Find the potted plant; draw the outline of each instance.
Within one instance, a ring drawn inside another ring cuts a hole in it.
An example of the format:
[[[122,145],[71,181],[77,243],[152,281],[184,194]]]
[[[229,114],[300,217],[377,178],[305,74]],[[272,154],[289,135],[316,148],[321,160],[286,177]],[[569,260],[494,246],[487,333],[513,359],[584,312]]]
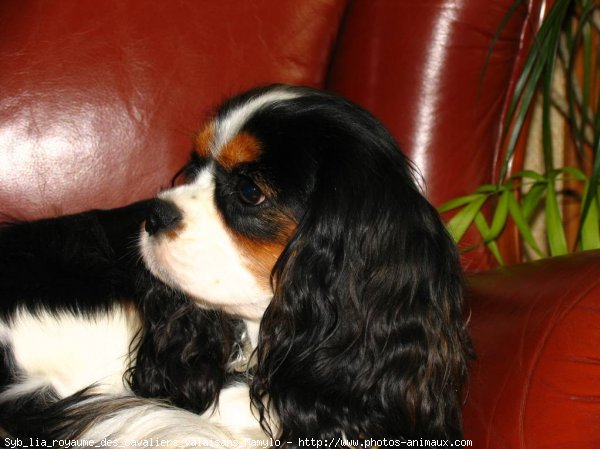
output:
[[[458,243],[470,226],[475,226],[489,249],[500,264],[504,263],[498,240],[509,224],[516,229],[531,258],[560,255],[575,251],[600,248],[599,188],[600,166],[600,109],[599,105],[600,83],[600,4],[593,0],[556,0],[550,8],[537,33],[522,69],[511,100],[503,130],[505,152],[498,183],[481,186],[471,194],[450,200],[439,208],[442,213],[455,212],[446,225]],[[527,152],[541,151],[542,164],[534,169],[518,167],[513,164],[517,142],[535,129],[541,134],[541,145],[526,145]],[[490,47],[490,54],[503,27],[524,0],[517,0],[505,16]],[[558,147],[553,136],[553,129],[560,121],[565,130],[564,145]],[[541,217],[546,230],[542,237],[535,234],[531,224]],[[541,119],[528,126],[536,104]],[[566,206],[575,211],[575,220],[568,220],[564,212]],[[562,164],[556,161],[557,152],[564,151],[567,156]]]

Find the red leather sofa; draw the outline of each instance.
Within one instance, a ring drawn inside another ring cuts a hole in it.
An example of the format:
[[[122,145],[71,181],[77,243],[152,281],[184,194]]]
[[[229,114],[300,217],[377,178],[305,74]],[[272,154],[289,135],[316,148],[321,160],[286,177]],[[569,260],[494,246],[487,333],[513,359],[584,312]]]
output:
[[[542,0],[525,1],[501,33],[483,78],[482,70],[494,32],[513,0],[153,0],[63,0],[6,0],[0,3],[0,217],[15,219],[32,219],[76,212],[92,208],[111,208],[154,195],[186,161],[191,137],[212,107],[231,94],[258,84],[282,82],[327,88],[353,99],[381,117],[420,169],[428,197],[436,204],[494,180],[501,151],[499,132],[515,73],[547,3]],[[600,253],[592,252],[497,270],[483,249],[465,255],[472,333],[478,357],[473,364],[465,405],[464,432],[476,448],[567,448],[588,449],[600,447]]]

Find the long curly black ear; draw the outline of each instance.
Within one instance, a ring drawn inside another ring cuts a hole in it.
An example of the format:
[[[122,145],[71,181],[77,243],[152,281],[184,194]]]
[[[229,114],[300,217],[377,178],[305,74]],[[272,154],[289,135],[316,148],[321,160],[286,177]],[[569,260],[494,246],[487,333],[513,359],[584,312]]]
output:
[[[459,437],[461,433],[461,390],[466,378],[470,344],[463,315],[462,276],[456,249],[433,207],[423,198],[415,184],[407,162],[392,141],[386,136],[371,142],[349,142],[340,150],[330,149],[320,160],[308,206],[296,233],[277,263],[274,272],[275,295],[261,322],[256,376],[252,386],[252,395],[266,425],[269,412],[280,424],[271,430],[285,441],[298,443],[297,438],[366,438]]]
[[[140,396],[165,399],[174,405],[199,413],[203,412],[215,402],[226,378],[226,365],[233,349],[234,331],[235,321],[217,311],[202,310],[183,294],[172,289],[146,273],[142,282],[141,305],[143,324],[140,339],[135,351],[137,355],[130,373],[130,383],[133,391]]]

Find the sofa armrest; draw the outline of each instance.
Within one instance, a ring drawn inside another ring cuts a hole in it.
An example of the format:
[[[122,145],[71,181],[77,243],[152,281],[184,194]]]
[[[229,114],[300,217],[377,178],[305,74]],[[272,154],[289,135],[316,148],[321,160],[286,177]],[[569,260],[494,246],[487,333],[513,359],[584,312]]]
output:
[[[465,437],[472,439],[477,448],[574,448],[583,449],[600,447],[600,251],[593,251],[521,265],[471,276],[467,280],[471,314],[470,322],[477,358],[472,367],[465,408]]]

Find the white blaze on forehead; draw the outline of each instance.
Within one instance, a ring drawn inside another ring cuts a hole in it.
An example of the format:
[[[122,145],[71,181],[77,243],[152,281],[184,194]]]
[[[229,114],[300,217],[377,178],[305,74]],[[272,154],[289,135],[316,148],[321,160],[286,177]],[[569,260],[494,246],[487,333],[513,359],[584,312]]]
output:
[[[239,133],[244,125],[252,115],[265,106],[279,102],[300,97],[300,93],[281,88],[276,90],[269,91],[259,96],[255,97],[238,107],[228,111],[224,116],[217,118],[216,123],[216,130],[211,152],[213,157],[217,157],[221,149],[226,144]]]

